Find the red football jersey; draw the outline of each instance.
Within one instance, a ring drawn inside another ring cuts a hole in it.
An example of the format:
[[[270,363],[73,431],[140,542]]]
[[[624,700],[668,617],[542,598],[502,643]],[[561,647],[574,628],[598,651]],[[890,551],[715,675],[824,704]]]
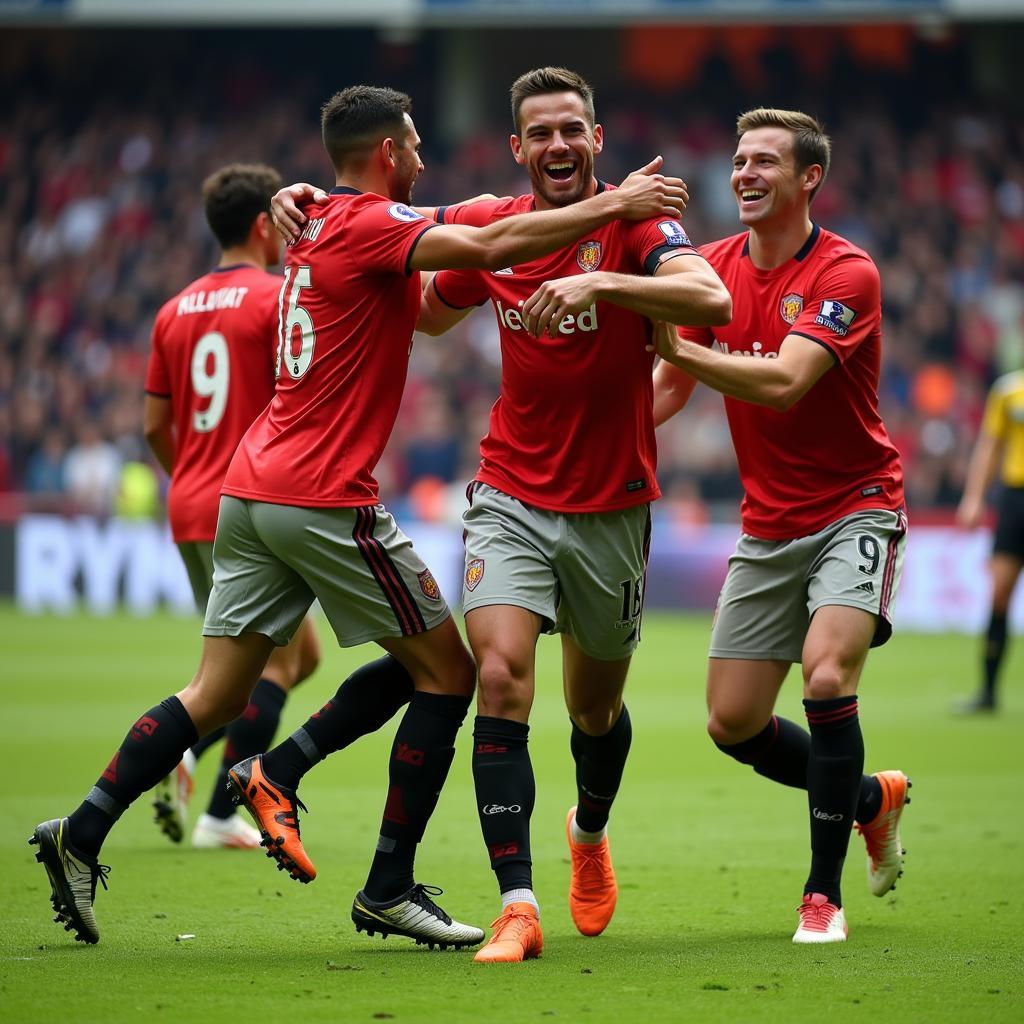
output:
[[[393,429],[405,383],[410,349],[421,298],[419,273],[409,268],[412,251],[421,236],[435,225],[400,203],[349,188],[335,188],[327,205],[305,224],[300,240],[288,249],[279,309],[278,381],[274,399],[243,437],[228,471],[222,493],[242,498],[303,507],[352,507],[377,503],[378,487],[372,472]]]
[[[745,494],[741,509],[743,532],[766,540],[804,537],[857,510],[882,508],[894,510],[904,505],[903,476],[898,451],[890,440],[878,412],[878,386],[881,352],[881,302],[879,274],[870,256],[841,237],[816,226],[797,256],[770,272],[757,269],[749,258],[746,232],[700,248],[733,296],[733,319],[729,325],[710,328],[679,328],[680,335],[743,358],[775,358],[786,335],[799,334],[827,348],[836,362],[788,412],[726,397],[725,404]]]
[[[278,299],[282,279],[247,264],[218,268],[195,281],[161,307],[154,325],[145,388],[148,393],[171,400],[176,436],[175,460],[168,499],[168,516],[175,542],[211,542],[215,536],[221,485],[240,438],[273,397]]]
[[[491,300],[498,320],[502,355],[501,393],[492,409],[488,433],[481,443],[481,464],[476,478],[535,507],[562,512],[595,512],[619,509],[651,501],[660,496],[656,476],[656,447],[652,410],[652,354],[645,350],[652,331],[649,319],[609,302],[597,301],[587,310],[563,320],[555,337],[532,338],[522,322],[520,307],[545,281],[600,270],[631,274],[653,274],[664,251],[684,250],[696,254],[679,221],[663,218],[640,222],[614,221],[590,233],[577,243],[529,263],[489,273],[475,270],[444,271],[433,279],[439,297],[449,306],[464,308]],[[533,195],[438,209],[438,219],[480,226],[533,208]]]

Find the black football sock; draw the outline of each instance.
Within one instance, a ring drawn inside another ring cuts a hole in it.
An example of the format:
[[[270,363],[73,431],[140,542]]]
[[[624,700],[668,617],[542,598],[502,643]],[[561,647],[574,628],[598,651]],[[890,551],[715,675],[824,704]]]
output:
[[[269,679],[261,678],[257,683],[251,695],[249,703],[241,715],[226,726],[226,740],[220,769],[214,785],[207,811],[213,818],[226,819],[233,815],[235,808],[228,786],[228,771],[239,761],[263,752],[270,744],[279,723],[282,710],[287,698],[287,692]]]
[[[477,715],[474,728],[474,749],[472,761],[477,805],[484,841],[502,893],[517,889],[532,889],[532,864],[530,846],[530,822],[535,800],[535,782],[528,750],[529,725],[502,718]]]
[[[376,850],[364,890],[369,899],[379,902],[392,899],[408,891],[414,885],[414,862],[416,847],[435,808],[453,759],[455,738],[468,710],[471,698],[416,691],[413,695],[396,733],[389,763],[389,788]]]
[[[740,762],[749,765],[759,774],[771,780],[790,787],[807,790],[807,770],[811,740],[808,732],[789,720],[773,716],[764,730],[748,740],[735,744],[726,745],[716,742],[716,746],[723,752]],[[872,775],[862,775],[855,820],[863,824],[872,820],[881,808],[881,785]]]
[[[618,791],[631,743],[632,731],[628,709],[623,705],[620,716],[609,732],[602,736],[592,736],[584,732],[573,722],[570,744],[576,767],[577,796],[576,823],[580,830],[587,832],[599,832],[607,825],[610,809]]]
[[[128,806],[172,771],[180,760],[182,755],[198,738],[195,726],[184,707],[176,696],[171,696],[141,716],[131,728],[104,772],[78,809],[69,816],[69,832],[74,848],[87,856],[96,856],[111,828]]]
[[[226,726],[221,726],[200,739],[190,748],[191,752],[197,761],[206,751],[224,737],[226,733]]]
[[[410,701],[414,691],[412,679],[406,669],[391,654],[385,656],[359,668],[343,682],[333,697],[301,727],[288,738],[263,757],[263,769],[267,776],[279,785],[295,790],[306,771],[330,754],[346,747],[360,737],[379,729],[395,715],[399,709]]]
[[[824,893],[835,906],[841,906],[841,875],[857,805],[864,759],[864,746],[859,722],[857,697],[853,695],[829,700],[804,700],[811,738],[808,765],[808,800],[811,840],[811,869],[803,892]]]
[[[997,675],[1007,647],[1007,613],[1000,614],[993,612],[987,630],[984,657],[984,687],[983,696],[994,704],[996,687]]]

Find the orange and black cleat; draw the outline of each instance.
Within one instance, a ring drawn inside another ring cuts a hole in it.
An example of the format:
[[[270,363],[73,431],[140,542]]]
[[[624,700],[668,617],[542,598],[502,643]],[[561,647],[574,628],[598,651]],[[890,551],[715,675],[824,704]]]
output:
[[[874,773],[881,786],[882,796],[881,807],[875,818],[866,824],[856,823],[856,829],[865,841],[867,852],[867,872],[869,887],[873,895],[881,897],[896,887],[897,879],[903,875],[904,859],[906,852],[902,845],[900,825],[903,810],[910,802],[909,791],[913,783],[903,772],[895,770]]]
[[[307,810],[294,791],[274,784],[263,772],[261,754],[238,763],[228,773],[228,787],[234,802],[243,805],[251,815],[261,835],[261,845],[267,849],[267,856],[277,860],[279,870],[287,871],[291,877],[303,883],[311,882],[316,876],[316,869],[302,848],[297,809]]]
[[[576,808],[569,809],[566,821],[566,833],[571,856],[571,876],[569,892],[569,904],[572,918],[579,932],[586,936],[595,936],[602,933],[612,918],[617,902],[618,888],[611,860],[607,834],[596,844],[576,843],[573,838],[572,829]]]
[[[475,954],[474,961],[478,963],[510,963],[540,957],[543,946],[543,939],[537,909],[529,902],[514,902],[505,906],[501,916],[492,923],[493,933],[490,941]]]

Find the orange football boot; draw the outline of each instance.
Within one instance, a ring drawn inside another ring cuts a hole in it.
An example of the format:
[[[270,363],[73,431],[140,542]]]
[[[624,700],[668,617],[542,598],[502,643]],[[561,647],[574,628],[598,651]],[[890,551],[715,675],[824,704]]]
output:
[[[304,851],[301,841],[297,807],[307,810],[294,791],[277,785],[266,776],[262,768],[262,754],[237,763],[228,773],[229,785],[234,803],[243,805],[251,815],[262,837],[260,844],[266,848],[268,856],[277,860],[279,870],[286,870],[291,877],[303,883],[308,883],[316,877],[316,869]]]
[[[514,902],[504,908],[501,916],[491,924],[494,931],[490,941],[475,954],[474,961],[480,963],[511,963],[539,957],[543,947],[543,937],[536,908],[530,903]]]
[[[569,892],[569,904],[572,918],[579,932],[587,936],[598,936],[607,926],[613,915],[616,906],[618,888],[611,860],[607,835],[597,844],[574,843],[571,827],[576,811],[574,807],[569,810],[566,822],[566,831],[571,857],[571,878]]]
[[[867,871],[869,887],[873,895],[880,897],[895,888],[898,878],[902,876],[905,852],[901,841],[900,824],[904,807],[910,803],[909,791],[912,786],[911,780],[901,771],[892,770],[874,773],[881,786],[882,797],[880,809],[875,818],[866,824],[856,823],[855,828],[864,839],[867,849]]]

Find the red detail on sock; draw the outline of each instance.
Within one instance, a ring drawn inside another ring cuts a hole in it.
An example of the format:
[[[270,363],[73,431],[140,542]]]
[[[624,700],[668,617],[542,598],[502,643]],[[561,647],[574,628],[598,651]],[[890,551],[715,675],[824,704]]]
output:
[[[814,724],[830,724],[843,721],[857,716],[858,712],[858,708],[857,701],[853,703],[834,710],[822,712],[812,711],[808,710],[806,715],[809,723]]]
[[[384,820],[399,825],[405,825],[409,824],[407,814],[405,810],[401,790],[393,785],[389,790],[383,816]]]
[[[112,783],[117,783],[117,769],[120,752],[118,749],[114,754],[108,765],[102,774],[102,779]]]
[[[507,746],[489,743],[478,743],[475,752],[478,754],[503,754],[508,752]]]
[[[424,764],[425,756],[424,751],[415,749],[404,743],[395,744],[394,759],[420,768]]]
[[[317,719],[331,710],[333,703],[329,700],[320,710],[316,712],[311,716],[313,719]]]
[[[159,722],[148,716],[143,716],[133,725],[130,736],[133,741],[139,742],[145,737],[151,736],[159,726]]]
[[[518,843],[501,843],[493,844],[488,847],[490,858],[492,862],[504,857],[514,856],[519,853],[519,848]]]
[[[259,707],[254,703],[250,702],[246,707],[241,716],[245,721],[253,721],[259,717],[260,711]]]

